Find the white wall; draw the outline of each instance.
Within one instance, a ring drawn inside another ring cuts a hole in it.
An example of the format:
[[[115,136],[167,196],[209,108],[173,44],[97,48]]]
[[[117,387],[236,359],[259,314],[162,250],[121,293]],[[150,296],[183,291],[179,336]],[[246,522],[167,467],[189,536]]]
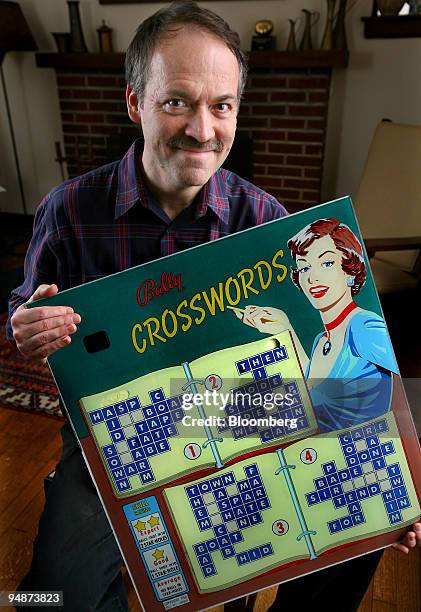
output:
[[[421,123],[421,39],[366,40],[363,36],[363,26],[360,17],[371,13],[372,0],[350,0],[347,21],[350,61],[348,69],[335,71],[332,88],[323,194],[324,199],[355,192],[375,125],[383,117],[389,117],[397,121]],[[8,85],[12,93],[13,122],[18,133],[19,155],[23,169],[26,199],[30,210],[34,210],[41,196],[61,180],[58,164],[54,162],[55,156],[54,141],[61,139],[60,117],[54,70],[35,68],[34,54],[26,53],[7,57],[4,64]],[[284,49],[287,37],[287,19],[297,17],[303,7],[320,10],[321,18],[316,30],[320,41],[325,19],[325,1],[319,0],[255,0],[231,1],[202,1],[202,5],[219,13],[240,33],[244,48],[248,49],[256,20],[263,18],[273,19],[278,40],[278,49]],[[153,3],[103,6],[96,0],[81,0],[80,7],[85,37],[90,51],[97,51],[97,38],[96,29],[104,18],[113,29],[114,49],[122,52],[127,46],[139,22],[168,3]],[[64,0],[19,0],[41,51],[55,51],[52,31],[69,31],[67,4]],[[6,194],[0,194],[0,210],[23,211],[13,186],[15,178],[11,169],[6,180],[0,169],[0,183],[10,188]],[[0,92],[0,155],[4,158],[7,141],[2,113],[2,92]]]
[[[365,39],[363,35],[363,26],[360,17],[370,15],[372,0],[360,0],[348,15],[348,34],[350,50],[350,62],[347,70],[335,73],[332,96],[333,107],[332,123],[339,106],[341,115],[340,125],[330,126],[328,145],[337,140],[337,145],[327,147],[326,167],[324,197],[355,194],[365,162],[370,142],[376,125],[383,118],[389,118],[396,122],[421,124],[421,38],[393,39]],[[336,171],[332,171],[335,167],[336,155],[338,159]]]
[[[39,70],[36,66],[34,53],[9,53],[3,61],[3,69],[12,120],[12,126],[16,142],[27,212],[33,212],[43,195],[62,180],[59,167],[55,162],[55,149],[54,142],[61,139],[61,126],[57,88],[54,72],[49,70]],[[12,149],[9,123],[6,118],[4,92],[0,86],[0,184],[8,190],[0,195],[0,212],[24,213],[24,207],[18,186],[16,165]]]

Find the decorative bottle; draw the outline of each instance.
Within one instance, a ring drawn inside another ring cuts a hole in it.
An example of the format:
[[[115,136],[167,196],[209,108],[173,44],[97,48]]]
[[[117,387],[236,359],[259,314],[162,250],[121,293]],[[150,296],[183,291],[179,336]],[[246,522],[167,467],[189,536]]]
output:
[[[70,32],[70,51],[74,53],[83,53],[88,51],[84,38],[81,22],[79,10],[79,0],[66,0],[69,8]]]
[[[346,18],[347,0],[339,0],[339,6],[336,18],[333,35],[334,45],[334,49],[339,49],[344,51],[348,51],[345,20]]]
[[[321,43],[320,49],[325,50],[330,50],[334,48],[333,29],[334,16],[336,0],[327,0],[327,11],[326,24]]]

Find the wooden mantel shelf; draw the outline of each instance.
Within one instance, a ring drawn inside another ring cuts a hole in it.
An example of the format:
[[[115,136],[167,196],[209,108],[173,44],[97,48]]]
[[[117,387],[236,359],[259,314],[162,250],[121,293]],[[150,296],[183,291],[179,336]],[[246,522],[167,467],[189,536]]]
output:
[[[366,38],[398,38],[421,37],[421,15],[417,14],[412,15],[380,16],[361,17],[364,24],[364,34]]]
[[[249,64],[252,69],[264,68],[268,69],[289,68],[345,68],[348,63],[348,52],[340,50],[332,50],[328,51],[322,50],[310,50],[306,51],[296,51],[292,52],[284,51],[257,51],[249,53]]]
[[[125,53],[36,53],[36,60],[37,66],[43,68],[54,68],[58,70],[122,70],[124,66]]]
[[[346,68],[348,61],[348,53],[340,50],[325,51],[320,50],[290,52],[282,51],[258,51],[249,53],[249,64],[251,69],[328,68]],[[36,60],[37,66],[43,68],[54,68],[58,70],[75,70],[80,71],[103,70],[108,71],[123,70],[125,53],[36,53]]]

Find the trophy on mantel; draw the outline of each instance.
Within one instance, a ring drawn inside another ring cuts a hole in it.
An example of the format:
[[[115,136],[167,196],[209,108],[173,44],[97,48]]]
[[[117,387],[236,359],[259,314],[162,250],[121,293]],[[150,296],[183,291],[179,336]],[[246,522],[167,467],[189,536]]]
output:
[[[102,25],[97,29],[99,45],[99,49],[101,53],[113,53],[112,30],[108,25],[107,27],[105,20],[102,20]]]
[[[274,27],[273,22],[267,19],[256,21],[255,28],[255,35],[252,36],[252,40],[251,49],[253,51],[268,50],[272,50],[276,49],[276,37],[272,34]]]

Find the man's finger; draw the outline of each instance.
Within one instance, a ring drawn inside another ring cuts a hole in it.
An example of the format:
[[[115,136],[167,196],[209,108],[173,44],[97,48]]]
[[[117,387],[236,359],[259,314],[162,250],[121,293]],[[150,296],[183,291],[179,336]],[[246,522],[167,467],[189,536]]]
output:
[[[410,549],[415,548],[417,541],[416,535],[414,531],[408,531],[400,542],[393,545],[393,548],[405,554],[409,553]]]
[[[28,309],[20,306],[13,316],[13,322],[28,324],[53,317],[62,316],[69,314],[73,314],[74,310],[70,307],[64,306],[50,306],[36,307]]]
[[[38,334],[48,335],[50,332],[54,332],[53,336],[50,334],[44,342],[45,343],[55,339],[57,337],[63,335],[67,335],[67,331],[59,332],[66,328],[81,322],[80,315],[73,313],[64,316],[52,317],[37,321],[29,325],[25,326],[26,338],[28,339]]]
[[[33,295],[29,298],[28,302],[32,302],[43,298],[50,297],[58,293],[58,289],[57,285],[53,284],[49,285],[45,284],[41,284],[36,290]]]
[[[32,354],[44,347],[49,346],[61,338],[72,334],[76,332],[78,327],[73,323],[65,324],[47,331],[43,331],[34,335],[27,339],[22,347],[25,354]]]
[[[416,545],[416,534],[412,531],[411,531],[407,533],[405,539],[404,537],[404,542],[400,542],[409,548],[414,548]]]
[[[69,335],[66,335],[59,338],[54,341],[44,345],[36,350],[32,352],[30,358],[37,360],[45,360],[51,355],[58,350],[71,343],[71,339]]]
[[[391,546],[394,548],[394,549],[405,554],[408,554],[410,549],[402,544],[396,544],[396,543]]]

